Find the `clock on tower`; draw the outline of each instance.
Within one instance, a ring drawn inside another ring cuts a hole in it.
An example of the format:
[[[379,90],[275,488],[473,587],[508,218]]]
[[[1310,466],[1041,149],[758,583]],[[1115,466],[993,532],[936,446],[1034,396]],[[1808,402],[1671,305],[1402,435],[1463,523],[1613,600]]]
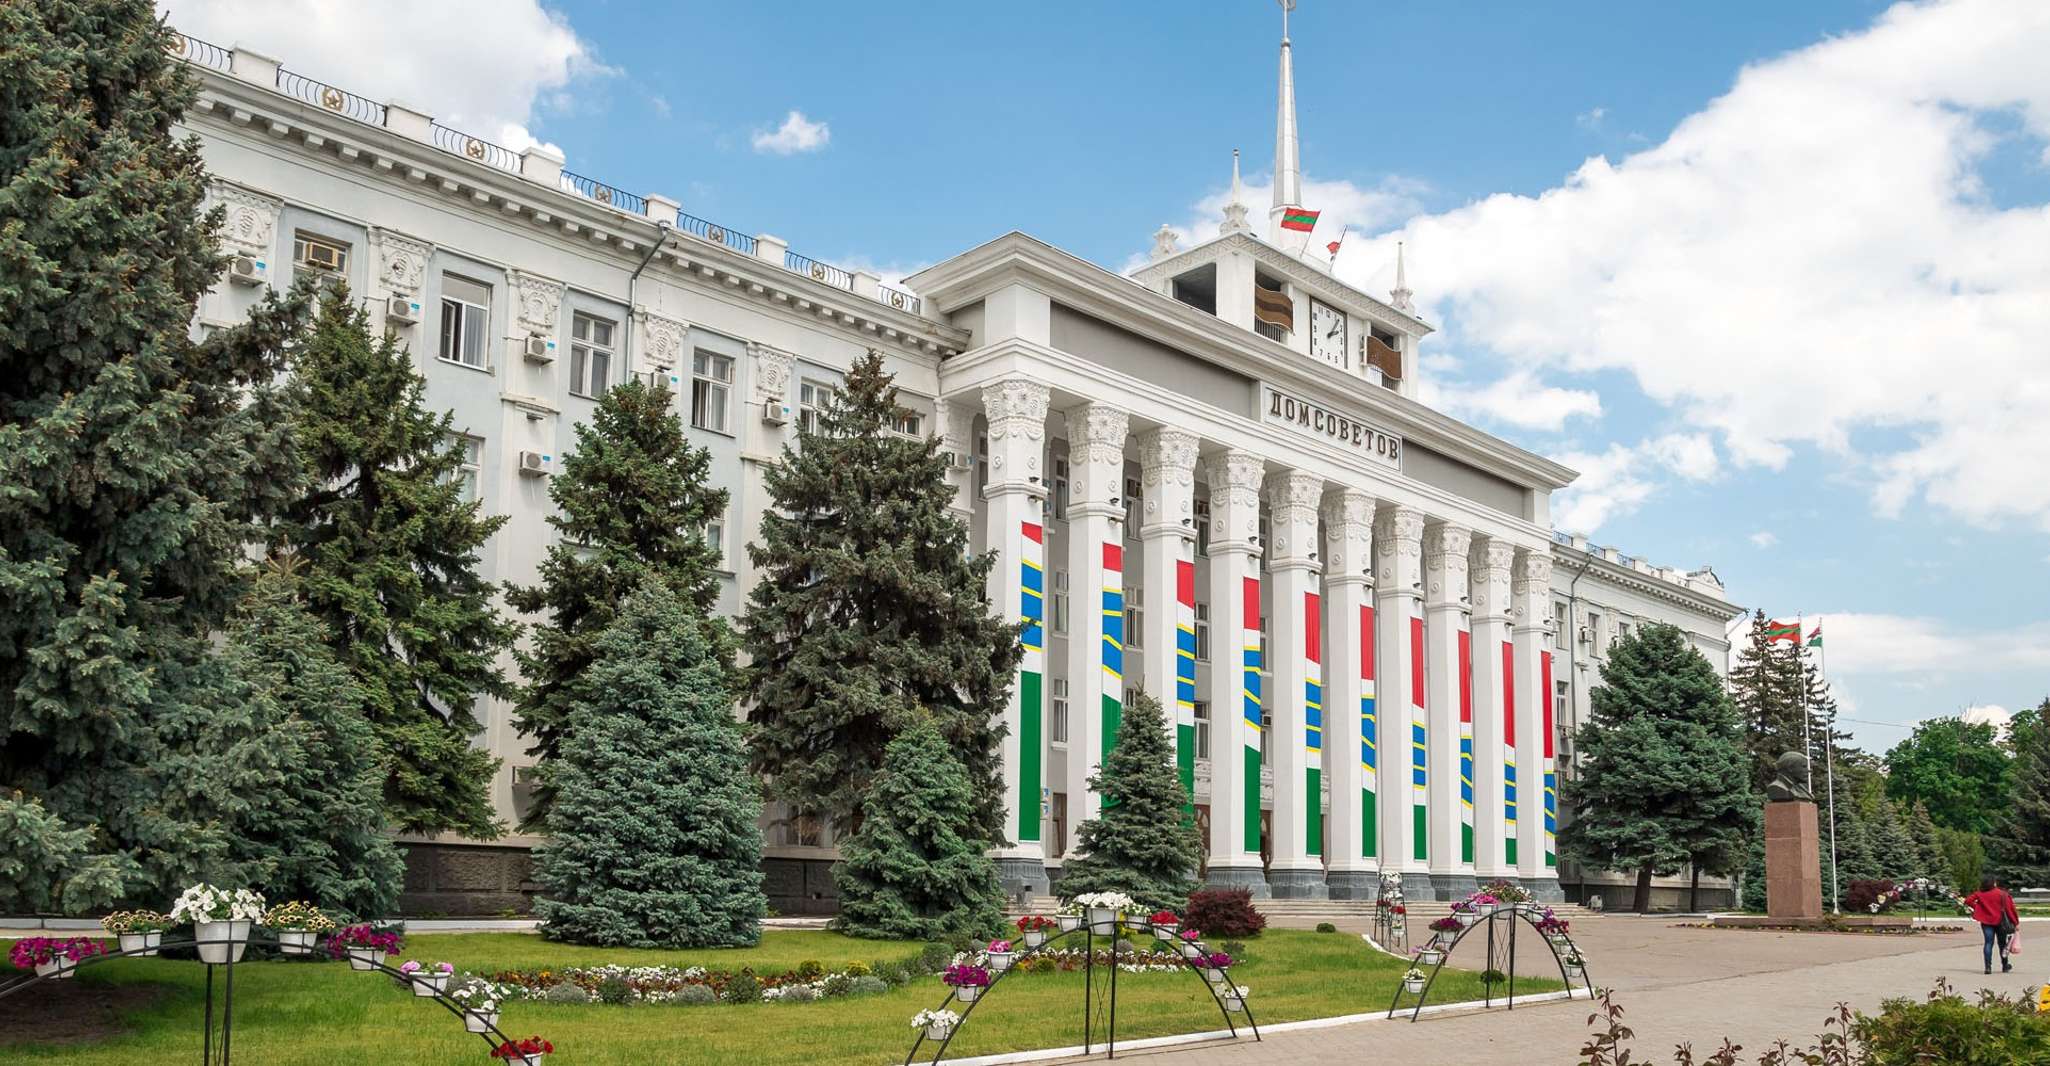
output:
[[[1313,300],[1310,307],[1310,354],[1334,366],[1345,367],[1348,357],[1346,316],[1344,312]]]

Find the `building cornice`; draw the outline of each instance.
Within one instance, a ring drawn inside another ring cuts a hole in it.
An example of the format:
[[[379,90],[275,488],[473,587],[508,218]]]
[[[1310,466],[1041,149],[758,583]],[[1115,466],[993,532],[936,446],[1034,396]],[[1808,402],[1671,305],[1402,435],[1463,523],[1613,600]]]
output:
[[[1252,377],[1320,397],[1334,408],[1401,434],[1410,441],[1526,488],[1549,491],[1564,487],[1578,475],[1572,469],[1518,447],[1387,389],[1340,390],[1316,365],[1278,343],[1239,328],[1015,230],[907,278],[935,313],[946,313],[975,302],[1010,284],[1023,284],[1064,305]]]
[[[1436,330],[1429,323],[1344,282],[1329,273],[1249,233],[1227,233],[1136,269],[1130,277],[1147,286],[1218,258],[1212,250],[1224,245],[1244,250],[1258,262],[1283,275],[1286,280],[1325,303],[1344,310],[1395,331],[1420,338]]]
[[[884,343],[939,359],[960,352],[970,341],[965,330],[772,264],[724,243],[658,226],[655,220],[455,154],[385,128],[360,122],[258,84],[203,67],[193,67],[202,91],[184,121],[189,127],[210,123],[267,135],[272,142],[375,177],[459,201],[472,211],[494,210],[493,219],[522,223],[538,234],[617,257],[630,270],[655,240],[664,242],[654,262],[674,277],[807,315],[871,343]]]
[[[1609,560],[1597,552],[1584,551],[1555,539],[1550,542],[1551,553],[1560,560],[1562,568],[1578,572],[1585,566],[1589,574],[1611,585],[1691,610],[1724,623],[1745,613],[1745,609],[1717,596]]]

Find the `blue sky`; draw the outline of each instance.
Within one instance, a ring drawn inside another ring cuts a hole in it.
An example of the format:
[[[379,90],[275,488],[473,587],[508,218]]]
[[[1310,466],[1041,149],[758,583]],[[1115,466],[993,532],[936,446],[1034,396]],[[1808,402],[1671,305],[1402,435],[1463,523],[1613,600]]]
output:
[[[1587,474],[1554,517],[1656,564],[1715,567],[1740,604],[1828,619],[1830,663],[1860,743],[1883,750],[1914,721],[1971,705],[2030,706],[2050,693],[2050,96],[2038,65],[2050,48],[2050,6],[2030,0],[1677,4],[1365,3],[1303,0],[1293,20],[1307,205],[1355,228],[1337,273],[1373,292],[1387,289],[1395,238],[1409,242],[1412,287],[1439,332],[1424,345],[1433,403]],[[1257,214],[1271,160],[1278,11],[1273,2],[745,4],[465,0],[433,4],[170,0],[173,22],[225,45],[241,40],[310,75],[377,96],[410,99],[455,125],[517,144],[529,136],[561,146],[573,171],[682,200],[687,211],[745,231],[772,231],[813,257],[900,275],[1017,228],[1115,269],[1131,264],[1163,221],[1198,239],[1213,233],[1233,147],[1241,148]]]

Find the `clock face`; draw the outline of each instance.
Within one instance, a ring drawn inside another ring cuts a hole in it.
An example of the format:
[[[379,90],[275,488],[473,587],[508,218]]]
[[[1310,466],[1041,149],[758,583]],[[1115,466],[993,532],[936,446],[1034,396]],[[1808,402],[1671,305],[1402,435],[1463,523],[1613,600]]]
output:
[[[1336,366],[1344,366],[1347,358],[1347,324],[1344,312],[1312,300],[1310,311],[1310,351],[1312,355]]]

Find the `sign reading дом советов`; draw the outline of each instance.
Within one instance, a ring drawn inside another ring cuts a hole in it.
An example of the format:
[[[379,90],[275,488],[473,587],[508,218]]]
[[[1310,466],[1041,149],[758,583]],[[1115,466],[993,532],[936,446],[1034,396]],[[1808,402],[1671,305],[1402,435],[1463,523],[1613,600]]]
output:
[[[1379,428],[1262,384],[1262,420],[1285,424],[1299,431],[1325,439],[1345,451],[1370,459],[1397,470],[1401,469],[1402,438]]]

